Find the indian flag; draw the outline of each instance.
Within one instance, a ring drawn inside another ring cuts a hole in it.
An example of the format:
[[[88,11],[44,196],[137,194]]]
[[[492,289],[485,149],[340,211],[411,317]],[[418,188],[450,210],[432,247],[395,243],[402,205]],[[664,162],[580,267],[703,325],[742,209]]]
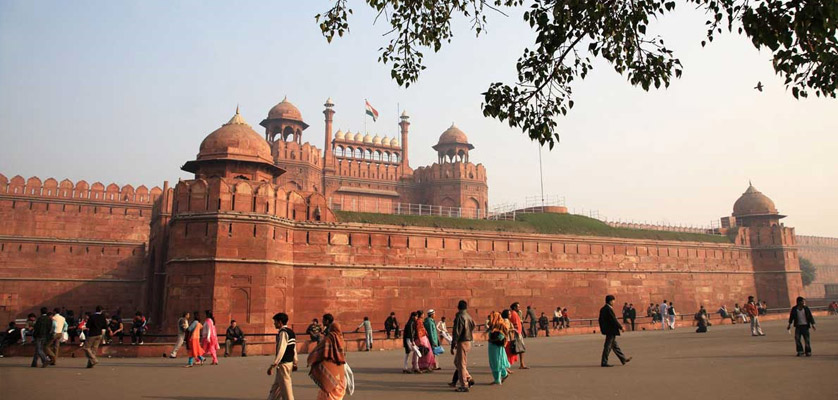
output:
[[[374,122],[377,120],[379,114],[377,110],[373,108],[369,102],[365,99],[365,102],[366,114],[372,117]]]

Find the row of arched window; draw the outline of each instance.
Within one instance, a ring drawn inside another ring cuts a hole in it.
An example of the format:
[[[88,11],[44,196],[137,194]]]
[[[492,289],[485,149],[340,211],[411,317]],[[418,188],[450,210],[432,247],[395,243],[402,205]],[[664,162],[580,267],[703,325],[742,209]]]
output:
[[[399,153],[386,151],[367,149],[339,146],[335,146],[334,151],[334,155],[338,157],[351,158],[362,160],[383,162],[396,163],[400,162],[400,157]]]

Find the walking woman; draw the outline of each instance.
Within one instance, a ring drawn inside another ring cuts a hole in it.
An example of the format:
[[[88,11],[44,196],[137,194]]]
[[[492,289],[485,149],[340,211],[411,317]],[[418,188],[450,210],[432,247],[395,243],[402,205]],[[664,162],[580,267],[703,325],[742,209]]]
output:
[[[524,360],[524,354],[526,350],[524,346],[523,335],[523,323],[519,314],[519,303],[515,302],[510,307],[511,310],[509,319],[515,332],[515,339],[514,337],[515,345],[515,352],[520,360],[520,364],[519,369],[529,369]]]
[[[504,346],[508,361],[510,365],[515,364],[518,360],[518,355],[512,351],[512,344],[515,340],[514,336],[516,333],[509,319],[510,317],[510,309],[506,309],[501,313],[501,317],[504,321],[507,327],[507,340]]]
[[[345,373],[345,347],[344,338],[339,324],[334,321],[334,317],[330,314],[325,314],[322,319],[325,326],[324,339],[320,341],[307,358],[307,362],[310,367],[309,375],[319,388],[316,400],[342,400],[345,394],[347,383]]]
[[[416,346],[416,313],[412,312],[405,325],[403,332],[403,343],[405,350],[405,357],[403,369],[403,373],[407,374],[412,373],[421,373],[418,366],[419,355],[417,353],[418,349]]]
[[[218,365],[217,351],[220,347],[217,336],[217,332],[215,327],[213,315],[211,310],[205,310],[206,317],[201,332],[201,344],[205,356],[208,352],[212,358],[212,365]]]
[[[500,313],[494,311],[490,314],[488,330],[489,329],[488,351],[489,363],[493,378],[492,384],[500,385],[507,377],[510,364],[506,354],[505,347],[509,337],[509,331]]]
[[[436,358],[433,352],[433,348],[428,337],[428,333],[424,325],[424,312],[420,310],[417,312],[416,329],[419,342],[420,350],[422,354],[418,361],[419,369],[424,372],[431,372],[437,368]]]
[[[188,360],[188,364],[184,367],[192,367],[194,362],[198,365],[203,365],[204,358],[203,357],[204,352],[201,346],[201,334],[203,326],[199,320],[197,312],[195,318],[189,328],[187,344],[189,357]]]

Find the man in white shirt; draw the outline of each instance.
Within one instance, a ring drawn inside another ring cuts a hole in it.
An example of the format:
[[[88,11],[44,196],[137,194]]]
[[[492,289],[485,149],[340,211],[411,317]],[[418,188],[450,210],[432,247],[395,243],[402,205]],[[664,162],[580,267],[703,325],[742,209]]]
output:
[[[662,320],[661,326],[662,330],[666,330],[666,328],[668,324],[668,305],[667,300],[663,299],[665,300],[661,303],[659,311],[661,316],[661,322]]]
[[[51,360],[49,365],[55,365],[58,357],[61,341],[65,332],[67,332],[67,325],[65,317],[61,316],[59,308],[54,308],[54,315],[52,316],[53,322],[53,334],[51,339],[45,350]]]
[[[446,318],[443,316],[440,321],[436,324],[436,328],[438,332],[440,337],[443,338],[449,342],[449,344],[451,343],[452,339],[451,335],[448,333],[446,323]]]

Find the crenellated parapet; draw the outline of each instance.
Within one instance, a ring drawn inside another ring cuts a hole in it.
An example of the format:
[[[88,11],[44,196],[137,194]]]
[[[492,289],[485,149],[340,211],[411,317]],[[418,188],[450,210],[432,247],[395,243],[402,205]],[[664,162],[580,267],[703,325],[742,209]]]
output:
[[[322,163],[322,154],[321,150],[308,142],[301,144],[294,142],[277,141],[272,143],[271,148],[272,154],[275,160],[279,163],[290,161],[294,161],[307,163],[319,168]]]
[[[64,199],[119,203],[152,204],[156,198],[162,194],[162,189],[156,186],[150,190],[144,185],[135,188],[131,185],[125,185],[121,187],[113,183],[107,185],[97,182],[90,184],[83,180],[75,183],[66,178],[60,182],[53,178],[49,178],[44,181],[37,177],[32,177],[25,179],[19,175],[15,176],[10,180],[0,173],[0,195],[18,196],[31,198],[35,197],[51,199]]]
[[[172,210],[173,217],[189,214],[220,213],[236,212],[260,214],[298,221],[334,221],[334,216],[328,208],[322,194],[293,191],[286,191],[277,185],[271,183],[213,177],[215,178],[180,181],[174,188]]]
[[[469,180],[487,183],[486,169],[482,164],[462,163],[435,163],[429,166],[417,168],[414,172],[414,178],[417,183],[428,183],[436,181],[455,180]]]

